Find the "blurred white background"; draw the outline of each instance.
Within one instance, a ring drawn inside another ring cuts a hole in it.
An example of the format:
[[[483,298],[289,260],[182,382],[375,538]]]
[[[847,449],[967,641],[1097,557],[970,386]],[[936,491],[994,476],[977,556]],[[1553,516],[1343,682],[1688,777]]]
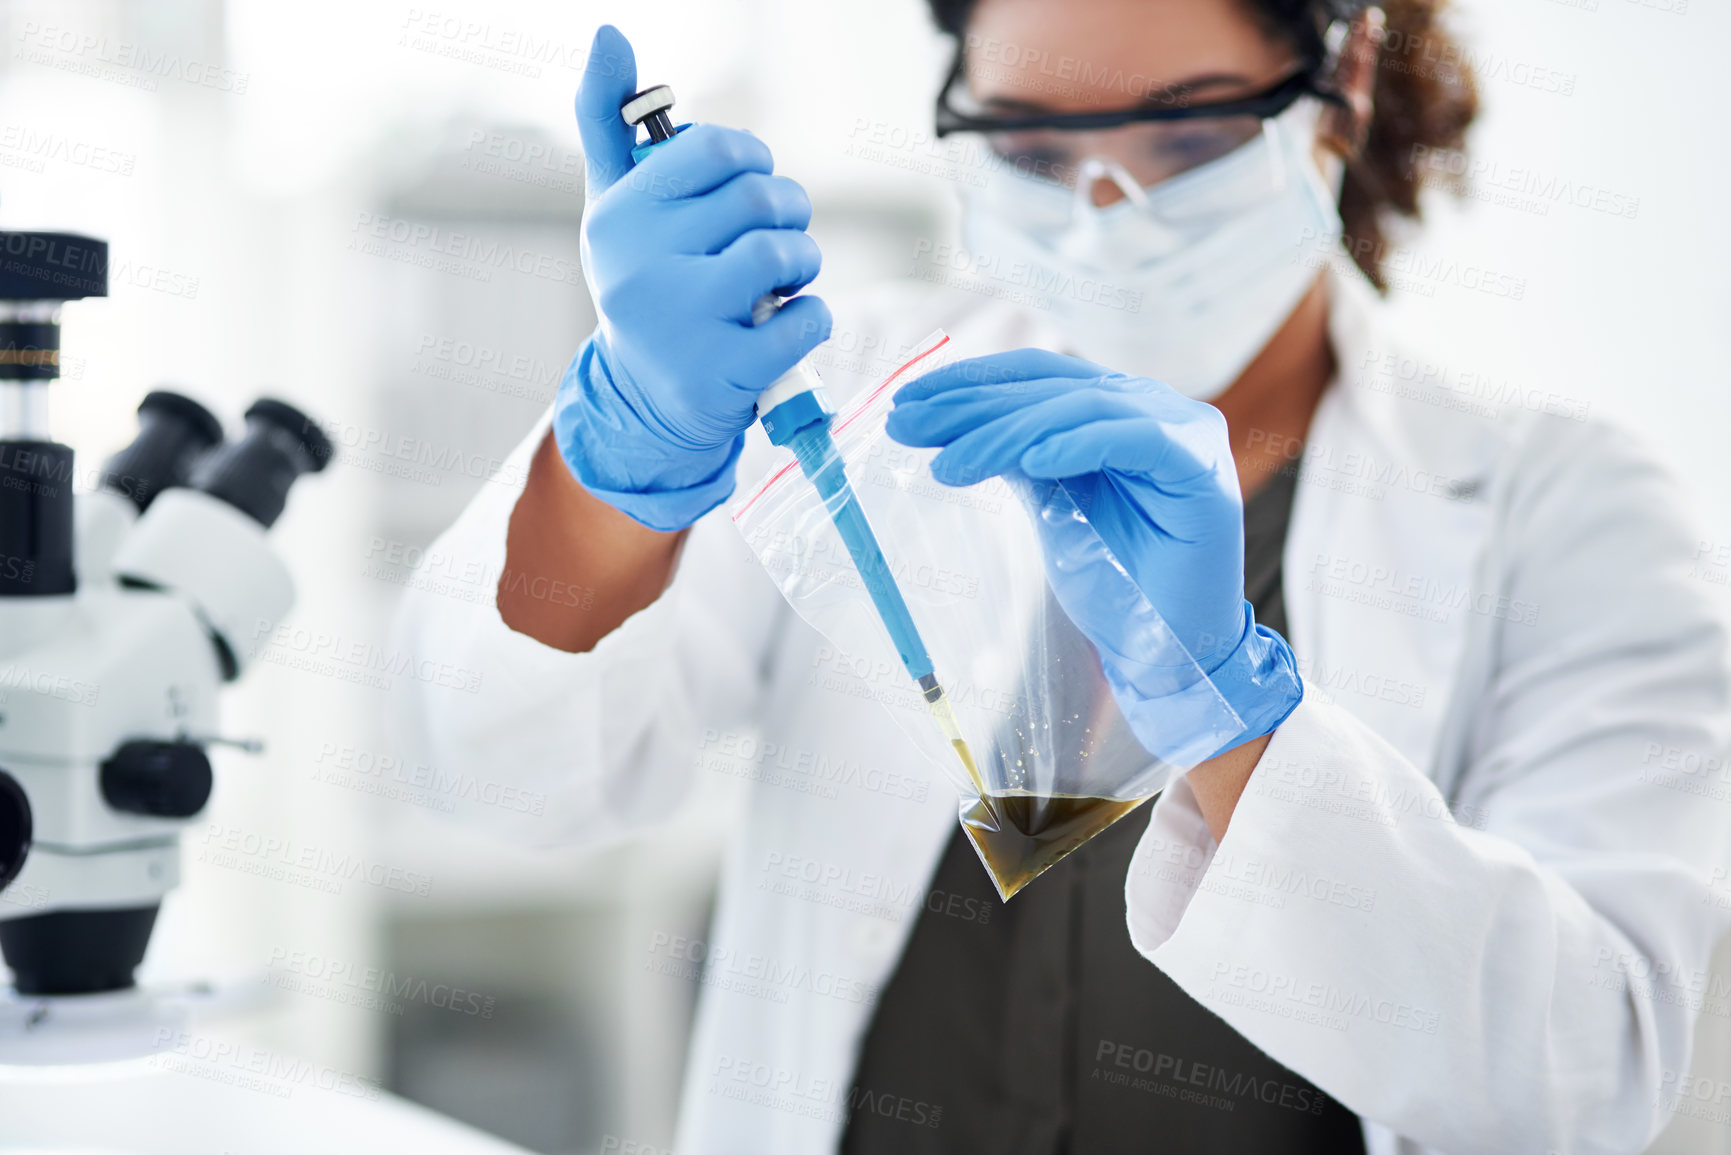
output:
[[[186,885],[169,900],[146,966],[157,976],[224,974],[257,984],[269,966],[370,968],[455,984],[488,1000],[486,1017],[412,1000],[382,1011],[332,997],[341,984],[278,992],[283,1009],[253,1027],[267,1043],[358,1074],[544,1152],[594,1152],[611,1136],[663,1147],[669,1142],[692,985],[644,970],[653,934],[703,934],[716,844],[739,783],[711,774],[691,807],[656,841],[599,852],[531,855],[449,827],[433,793],[389,798],[416,769],[395,765],[378,717],[393,685],[388,619],[413,563],[543,409],[593,316],[576,268],[582,166],[570,107],[593,27],[610,19],[635,41],[643,80],[674,85],[684,117],[750,126],[812,193],[827,267],[815,290],[833,295],[910,270],[913,239],[949,227],[954,186],[927,172],[931,97],[949,56],[919,0],[663,0],[659,3],[444,0],[436,8],[361,0],[58,0],[0,3],[0,227],[80,230],[112,241],[113,295],[66,309],[67,376],[55,394],[55,432],[90,464],[130,439],[137,400],[164,383],[192,392],[232,422],[255,395],[270,392],[312,410],[340,444],[339,461],[298,488],[274,536],[295,567],[301,599],[276,649],[229,698],[229,731],[267,740],[263,757],[219,754],[217,800],[185,846]],[[1528,194],[1435,200],[1413,254],[1495,270],[1525,286],[1519,301],[1420,277],[1397,298],[1459,371],[1563,395],[1634,424],[1659,445],[1697,494],[1707,546],[1731,540],[1731,461],[1719,441],[1731,424],[1728,157],[1720,139],[1724,44],[1731,40],[1731,9],[1699,0],[1463,0],[1455,20],[1483,74],[1476,156]],[[219,865],[203,848],[232,829],[427,876],[426,895],[349,880],[332,893]],[[1679,1119],[1663,1150],[1731,1151],[1731,1128]],[[1731,1030],[1709,1015],[1699,1069],[1731,1072]],[[1561,184],[1607,194],[1623,216],[1536,194]],[[451,596],[490,597],[492,577],[450,572]],[[534,256],[529,274],[474,256],[493,245]],[[905,146],[859,155],[878,128]],[[377,239],[374,222],[424,240]]]

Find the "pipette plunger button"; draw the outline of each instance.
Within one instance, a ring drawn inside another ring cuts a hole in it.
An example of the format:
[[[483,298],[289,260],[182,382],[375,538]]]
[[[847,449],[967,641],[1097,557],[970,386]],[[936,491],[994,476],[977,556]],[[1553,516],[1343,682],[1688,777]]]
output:
[[[647,130],[652,143],[658,143],[674,136],[674,127],[667,113],[675,104],[673,90],[664,84],[639,91],[621,104],[621,115],[626,122],[634,127],[640,124]]]

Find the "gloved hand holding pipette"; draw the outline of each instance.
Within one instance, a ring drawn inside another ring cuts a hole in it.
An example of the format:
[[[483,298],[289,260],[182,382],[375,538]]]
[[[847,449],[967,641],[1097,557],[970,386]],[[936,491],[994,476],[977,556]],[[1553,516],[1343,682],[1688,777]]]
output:
[[[552,423],[562,456],[587,490],[653,530],[682,530],[730,496],[743,433],[754,420],[758,395],[828,337],[832,320],[818,298],[799,296],[756,326],[752,306],[767,293],[796,293],[818,275],[822,257],[808,233],[810,201],[797,183],[774,173],[770,150],[750,133],[712,125],[697,125],[636,163],[632,155],[636,132],[620,115],[638,80],[631,46],[615,28],[599,32],[577,97],[577,114],[587,165],[587,198],[582,231],[583,264],[600,324],[575,359],[559,389]]]
[[[585,489],[653,530],[682,530],[731,494],[744,431],[758,417],[773,444],[789,448],[823,500],[903,664],[976,784],[980,777],[905,600],[847,478],[828,429],[833,411],[816,373],[802,359],[830,334],[830,314],[816,298],[780,299],[816,278],[822,257],[807,233],[811,203],[797,183],[774,175],[768,147],[748,133],[707,125],[675,127],[669,117],[674,95],[664,86],[637,92],[634,54],[624,37],[608,25],[597,36],[577,101],[588,167],[582,258],[600,322],[568,372],[555,402],[553,428],[562,455]]]

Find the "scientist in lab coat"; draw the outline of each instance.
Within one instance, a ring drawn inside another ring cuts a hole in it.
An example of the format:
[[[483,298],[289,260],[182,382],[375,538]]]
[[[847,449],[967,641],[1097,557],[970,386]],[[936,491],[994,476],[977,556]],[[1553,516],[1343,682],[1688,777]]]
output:
[[[1376,291],[1391,276],[1382,227],[1414,214],[1421,165],[1459,146],[1475,111],[1472,81],[1439,19],[1443,0],[932,0],[938,24],[958,39],[939,124],[979,146],[963,160],[963,259],[931,267],[987,271],[958,285],[907,287],[869,303],[836,306],[833,342],[816,353],[834,392],[887,376],[915,340],[941,325],[984,357],[909,384],[888,430],[910,444],[945,446],[932,468],[941,481],[1015,471],[1070,477],[1100,497],[1126,569],[1191,642],[1248,720],[1244,734],[1008,902],[1000,905],[958,832],[955,794],[760,571],[722,507],[768,448],[751,424],[755,393],[831,335],[832,313],[810,294],[749,325],[752,301],[818,273],[807,201],[754,136],[698,125],[635,165],[617,110],[638,82],[629,44],[610,27],[599,32],[578,99],[589,188],[584,265],[601,315],[545,420],[436,547],[501,573],[496,603],[473,606],[410,586],[400,634],[422,657],[482,671],[477,691],[418,683],[397,702],[416,757],[545,794],[545,813],[510,829],[539,843],[622,839],[673,812],[697,778],[726,772],[751,779],[703,945],[649,943],[652,964],[705,964],[675,1146],[679,1152],[1640,1152],[1690,1089],[1697,981],[1725,927],[1726,807],[1701,769],[1723,764],[1727,741],[1726,632],[1692,573],[1697,538],[1658,465],[1629,439],[1554,393],[1503,397],[1463,382],[1470,350],[1439,355],[1393,328]],[[1109,621],[1089,631],[1103,675],[1077,692],[1111,693],[1131,727],[1162,724],[1160,695],[1114,674]]]

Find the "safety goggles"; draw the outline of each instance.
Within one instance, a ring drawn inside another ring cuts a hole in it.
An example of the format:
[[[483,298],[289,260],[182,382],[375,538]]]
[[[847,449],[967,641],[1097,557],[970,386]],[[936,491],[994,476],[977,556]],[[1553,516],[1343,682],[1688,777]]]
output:
[[[1001,113],[981,105],[967,89],[964,51],[959,42],[950,73],[937,99],[936,132],[941,137],[959,133],[979,134],[995,155],[1020,174],[1073,188],[1090,158],[1110,157],[1146,189],[1226,157],[1263,134],[1267,125],[1307,96],[1344,108],[1348,103],[1331,84],[1348,26],[1338,21],[1326,34],[1322,51],[1264,90],[1226,100],[1192,103],[1182,88],[1165,89],[1135,106],[1102,111]]]

